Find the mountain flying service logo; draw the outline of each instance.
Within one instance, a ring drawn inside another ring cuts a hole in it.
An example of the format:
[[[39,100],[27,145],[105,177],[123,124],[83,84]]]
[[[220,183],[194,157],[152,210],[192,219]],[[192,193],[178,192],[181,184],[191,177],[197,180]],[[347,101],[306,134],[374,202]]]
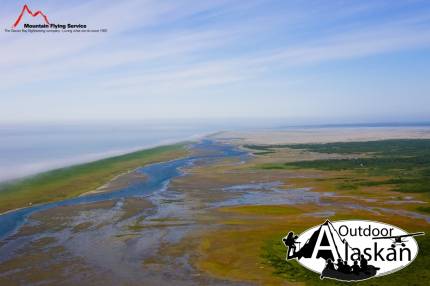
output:
[[[306,268],[319,274],[321,279],[328,278],[343,281],[359,281],[392,273],[401,269],[412,263],[418,253],[418,245],[414,237],[425,234],[423,232],[409,233],[395,226],[379,222],[360,220],[331,221],[327,220],[322,224],[309,229],[298,236],[291,231],[282,240],[285,246],[288,247],[286,260],[294,259]]]
[[[51,21],[52,19],[47,16],[44,11],[40,10],[31,10],[29,6],[25,4],[20,11],[18,16],[12,24],[12,28],[8,29],[6,27],[5,32],[14,33],[80,33],[108,32],[107,28],[88,28],[86,24],[57,23]],[[29,23],[25,21],[29,19],[35,19],[31,22],[35,21],[39,23]]]
[[[48,25],[50,24],[48,18],[43,12],[39,10],[34,13],[30,10],[27,4],[25,4],[22,9],[21,12],[18,17],[14,23],[12,27],[15,28],[18,26],[22,19],[25,13],[29,14],[30,16],[35,17],[41,16],[46,24]]]

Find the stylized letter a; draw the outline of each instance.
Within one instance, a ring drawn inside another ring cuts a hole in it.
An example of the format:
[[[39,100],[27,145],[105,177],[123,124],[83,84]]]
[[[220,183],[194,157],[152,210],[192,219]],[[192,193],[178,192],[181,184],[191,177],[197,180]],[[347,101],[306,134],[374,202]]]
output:
[[[327,251],[327,250],[331,251],[333,258],[337,260],[338,256],[335,246],[335,243],[327,226],[323,225],[320,230],[312,255],[312,259],[315,259],[319,257],[318,254],[320,250]]]

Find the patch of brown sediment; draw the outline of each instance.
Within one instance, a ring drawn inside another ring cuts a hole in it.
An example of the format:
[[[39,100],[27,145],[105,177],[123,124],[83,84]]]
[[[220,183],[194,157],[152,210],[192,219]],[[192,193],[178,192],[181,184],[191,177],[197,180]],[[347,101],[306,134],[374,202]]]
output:
[[[123,212],[120,218],[120,220],[125,220],[140,214],[145,211],[149,209],[154,207],[154,206],[151,202],[144,198],[127,198],[129,199],[125,199],[122,209]]]
[[[115,205],[115,201],[103,201],[101,202],[68,206],[63,206],[42,211],[37,212],[30,216],[29,220],[38,222],[35,224],[26,224],[22,226],[19,230],[12,238],[16,237],[32,235],[39,233],[42,233],[46,231],[59,231],[66,228],[70,227],[70,222],[71,224],[73,218],[79,215],[80,212],[87,211],[93,211],[99,209],[110,209]],[[88,221],[85,225],[86,229],[91,225]],[[84,225],[79,226],[84,228]]]
[[[73,227],[72,231],[75,233],[76,233],[87,230],[88,229],[93,226],[93,223],[89,222],[83,222],[81,223],[80,223]]]
[[[107,183],[101,186],[95,190],[88,192],[85,193],[79,196],[83,196],[93,194],[110,192],[122,189],[140,182],[143,182],[146,178],[145,174],[142,173],[135,169],[116,176]]]
[[[349,128],[298,128],[273,131],[275,130],[243,132],[235,131],[218,133],[210,137],[221,141],[240,145],[247,144],[261,144],[265,145],[276,144],[291,144],[314,143],[344,142],[359,141],[369,141],[389,139],[411,139],[430,138],[430,127],[390,127],[354,128]]]

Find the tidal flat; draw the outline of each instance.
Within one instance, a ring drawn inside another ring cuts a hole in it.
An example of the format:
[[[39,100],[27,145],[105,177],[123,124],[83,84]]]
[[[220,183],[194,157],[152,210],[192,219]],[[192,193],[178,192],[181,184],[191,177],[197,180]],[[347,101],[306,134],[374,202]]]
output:
[[[430,167],[429,158],[430,140],[418,139],[380,138],[384,140],[323,144],[297,145],[282,141],[264,145],[251,141],[259,135],[254,133],[250,138],[228,140],[226,134],[219,133],[216,138],[188,144],[187,154],[179,159],[154,164],[138,170],[146,179],[133,181],[128,185],[120,184],[109,189],[109,195],[90,202],[58,206],[32,213],[16,231],[0,240],[0,285],[157,285],[171,284],[186,285],[343,285],[333,280],[320,280],[318,275],[307,270],[294,261],[285,261],[286,249],[280,241],[290,229],[298,233],[325,220],[354,219],[376,220],[398,226],[410,232],[430,230],[429,197],[430,191],[424,182]],[[390,275],[359,283],[365,285],[421,285],[430,279],[430,240],[425,236],[417,238],[420,248],[419,256],[409,267]],[[343,141],[341,133],[335,140]]]

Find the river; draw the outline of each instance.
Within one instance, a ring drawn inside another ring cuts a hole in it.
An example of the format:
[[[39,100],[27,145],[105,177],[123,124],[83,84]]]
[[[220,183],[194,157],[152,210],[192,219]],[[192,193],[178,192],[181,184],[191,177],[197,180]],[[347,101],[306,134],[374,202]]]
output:
[[[218,144],[209,140],[201,140],[200,142],[193,144],[192,148],[206,151],[197,154],[199,155],[185,157],[180,159],[148,165],[136,170],[146,175],[147,179],[142,182],[134,184],[128,187],[112,192],[83,196],[56,202],[37,205],[9,212],[0,216],[0,238],[5,238],[19,228],[26,220],[30,215],[36,212],[62,206],[67,206],[111,200],[115,200],[124,198],[141,197],[149,196],[154,192],[166,188],[170,180],[182,174],[181,168],[189,166],[193,164],[197,161],[201,161],[206,164],[213,160],[225,158],[232,158],[236,157],[247,156],[247,154],[231,145],[223,144]]]

